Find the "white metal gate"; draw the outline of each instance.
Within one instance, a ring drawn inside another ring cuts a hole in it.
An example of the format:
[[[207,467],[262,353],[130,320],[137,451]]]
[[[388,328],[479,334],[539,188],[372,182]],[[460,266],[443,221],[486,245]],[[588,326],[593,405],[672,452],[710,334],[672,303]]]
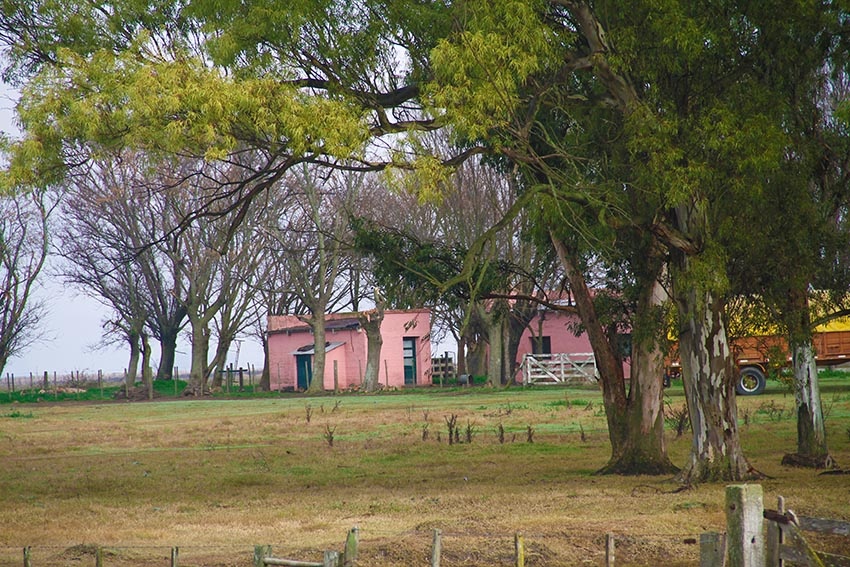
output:
[[[527,385],[534,384],[556,384],[595,383],[598,378],[597,369],[593,353],[556,353],[552,354],[525,354],[521,366],[523,374],[523,384]]]

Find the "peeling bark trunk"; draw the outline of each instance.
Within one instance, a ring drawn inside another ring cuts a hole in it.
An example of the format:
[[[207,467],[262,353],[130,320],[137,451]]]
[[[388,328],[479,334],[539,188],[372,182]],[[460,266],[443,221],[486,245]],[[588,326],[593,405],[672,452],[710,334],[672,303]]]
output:
[[[666,343],[657,339],[657,334],[633,334],[631,376],[626,408],[623,413],[624,428],[617,452],[613,452],[609,462],[599,473],[664,475],[675,473],[679,469],[669,460],[664,435],[663,390],[663,376],[665,369]],[[668,298],[661,284],[657,279],[646,286],[639,300],[637,308],[638,315],[654,320],[658,310]]]
[[[680,322],[679,346],[683,375],[683,381],[692,429],[692,447],[687,463],[680,475],[680,480],[687,484],[709,481],[738,481],[756,479],[762,476],[750,464],[744,455],[739,438],[735,392],[736,368],[732,357],[722,316],[723,302],[710,292],[701,292],[691,289],[677,296]]]
[[[791,316],[787,318],[789,322],[789,345],[792,356],[795,398],[797,417],[797,454],[784,455],[783,464],[803,465],[815,468],[831,468],[833,462],[828,449],[815,356],[812,340],[811,323],[807,294],[803,292],[791,292],[789,300]]]
[[[622,362],[614,346],[613,341],[599,321],[584,275],[576,267],[576,259],[563,241],[551,234],[552,241],[568,279],[577,309],[588,334],[599,371],[611,447],[611,457],[605,467],[599,470],[599,474],[629,474],[670,474],[677,470],[668,457],[664,440],[663,389],[664,350],[657,340],[638,340],[633,347],[631,386],[627,396]],[[654,278],[646,287],[639,301],[638,312],[647,315],[666,300],[660,283]]]
[[[811,340],[804,344],[795,345],[792,352],[794,371],[794,381],[797,416],[797,455],[806,457],[815,467],[828,468],[831,463],[827,444],[825,427],[819,389],[817,370]]]

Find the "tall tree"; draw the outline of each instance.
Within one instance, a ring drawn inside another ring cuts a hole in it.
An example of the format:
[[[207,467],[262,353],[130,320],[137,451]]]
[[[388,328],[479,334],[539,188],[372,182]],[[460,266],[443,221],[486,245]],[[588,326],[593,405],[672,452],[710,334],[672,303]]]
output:
[[[343,203],[351,194],[346,186],[353,178],[334,175],[323,178],[317,169],[304,166],[296,175],[294,171],[278,189],[290,194],[289,207],[276,220],[275,226],[268,232],[273,242],[266,250],[273,249],[280,262],[285,265],[292,285],[291,293],[296,295],[310,313],[302,319],[311,327],[314,341],[312,368],[313,379],[308,386],[308,392],[322,391],[324,387],[326,348],[326,315],[345,303],[348,289],[340,284],[340,278],[347,261],[346,251],[350,244],[346,244],[348,224]]]
[[[16,198],[0,194],[0,374],[5,367],[9,359],[23,353],[39,336],[39,326],[44,308],[33,296],[38,277],[46,261],[50,242],[48,227],[49,218],[56,202],[43,191],[37,190]]]

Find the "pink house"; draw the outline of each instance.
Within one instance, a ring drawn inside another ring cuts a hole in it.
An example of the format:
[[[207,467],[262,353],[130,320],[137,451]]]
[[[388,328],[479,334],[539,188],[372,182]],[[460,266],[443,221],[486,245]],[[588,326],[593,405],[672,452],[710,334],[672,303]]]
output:
[[[518,382],[558,382],[574,378],[591,380],[596,373],[595,360],[587,333],[575,334],[581,322],[577,313],[549,309],[541,307],[521,337],[517,353],[518,370],[514,380]],[[629,376],[630,367],[625,363],[624,368],[625,375]]]
[[[379,381],[383,386],[396,387],[431,384],[430,309],[415,310],[389,310],[385,312],[381,328],[383,340]],[[268,341],[271,390],[305,390],[312,380],[313,337],[310,327],[294,315],[268,316]],[[326,315],[326,360],[323,381],[324,389],[333,390],[335,386],[334,375],[336,367],[337,386],[341,389],[361,387],[367,360],[367,339],[355,313]]]

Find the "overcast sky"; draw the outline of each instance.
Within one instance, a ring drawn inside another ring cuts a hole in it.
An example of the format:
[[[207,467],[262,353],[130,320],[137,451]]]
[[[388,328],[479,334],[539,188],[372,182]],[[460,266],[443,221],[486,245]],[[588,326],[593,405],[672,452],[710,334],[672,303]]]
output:
[[[115,347],[96,349],[101,339],[101,324],[110,315],[110,311],[95,300],[86,296],[71,288],[66,289],[48,266],[41,276],[41,282],[36,297],[46,303],[46,316],[42,323],[42,340],[8,362],[3,374],[12,373],[19,379],[28,377],[30,373],[41,375],[44,371],[57,372],[59,376],[74,371],[86,372],[94,375],[100,369],[107,373],[121,373],[126,367],[129,354],[127,348]],[[7,85],[0,83],[0,130],[13,136],[19,135],[14,120],[14,108],[18,95]],[[241,343],[238,362],[241,367],[252,363],[258,370],[263,364],[262,349],[257,339],[246,339]],[[179,346],[176,363],[181,373],[188,372],[190,366],[189,347],[184,339]],[[228,363],[236,363],[236,346],[229,352]],[[154,359],[159,360],[156,345],[152,345],[154,349]]]

